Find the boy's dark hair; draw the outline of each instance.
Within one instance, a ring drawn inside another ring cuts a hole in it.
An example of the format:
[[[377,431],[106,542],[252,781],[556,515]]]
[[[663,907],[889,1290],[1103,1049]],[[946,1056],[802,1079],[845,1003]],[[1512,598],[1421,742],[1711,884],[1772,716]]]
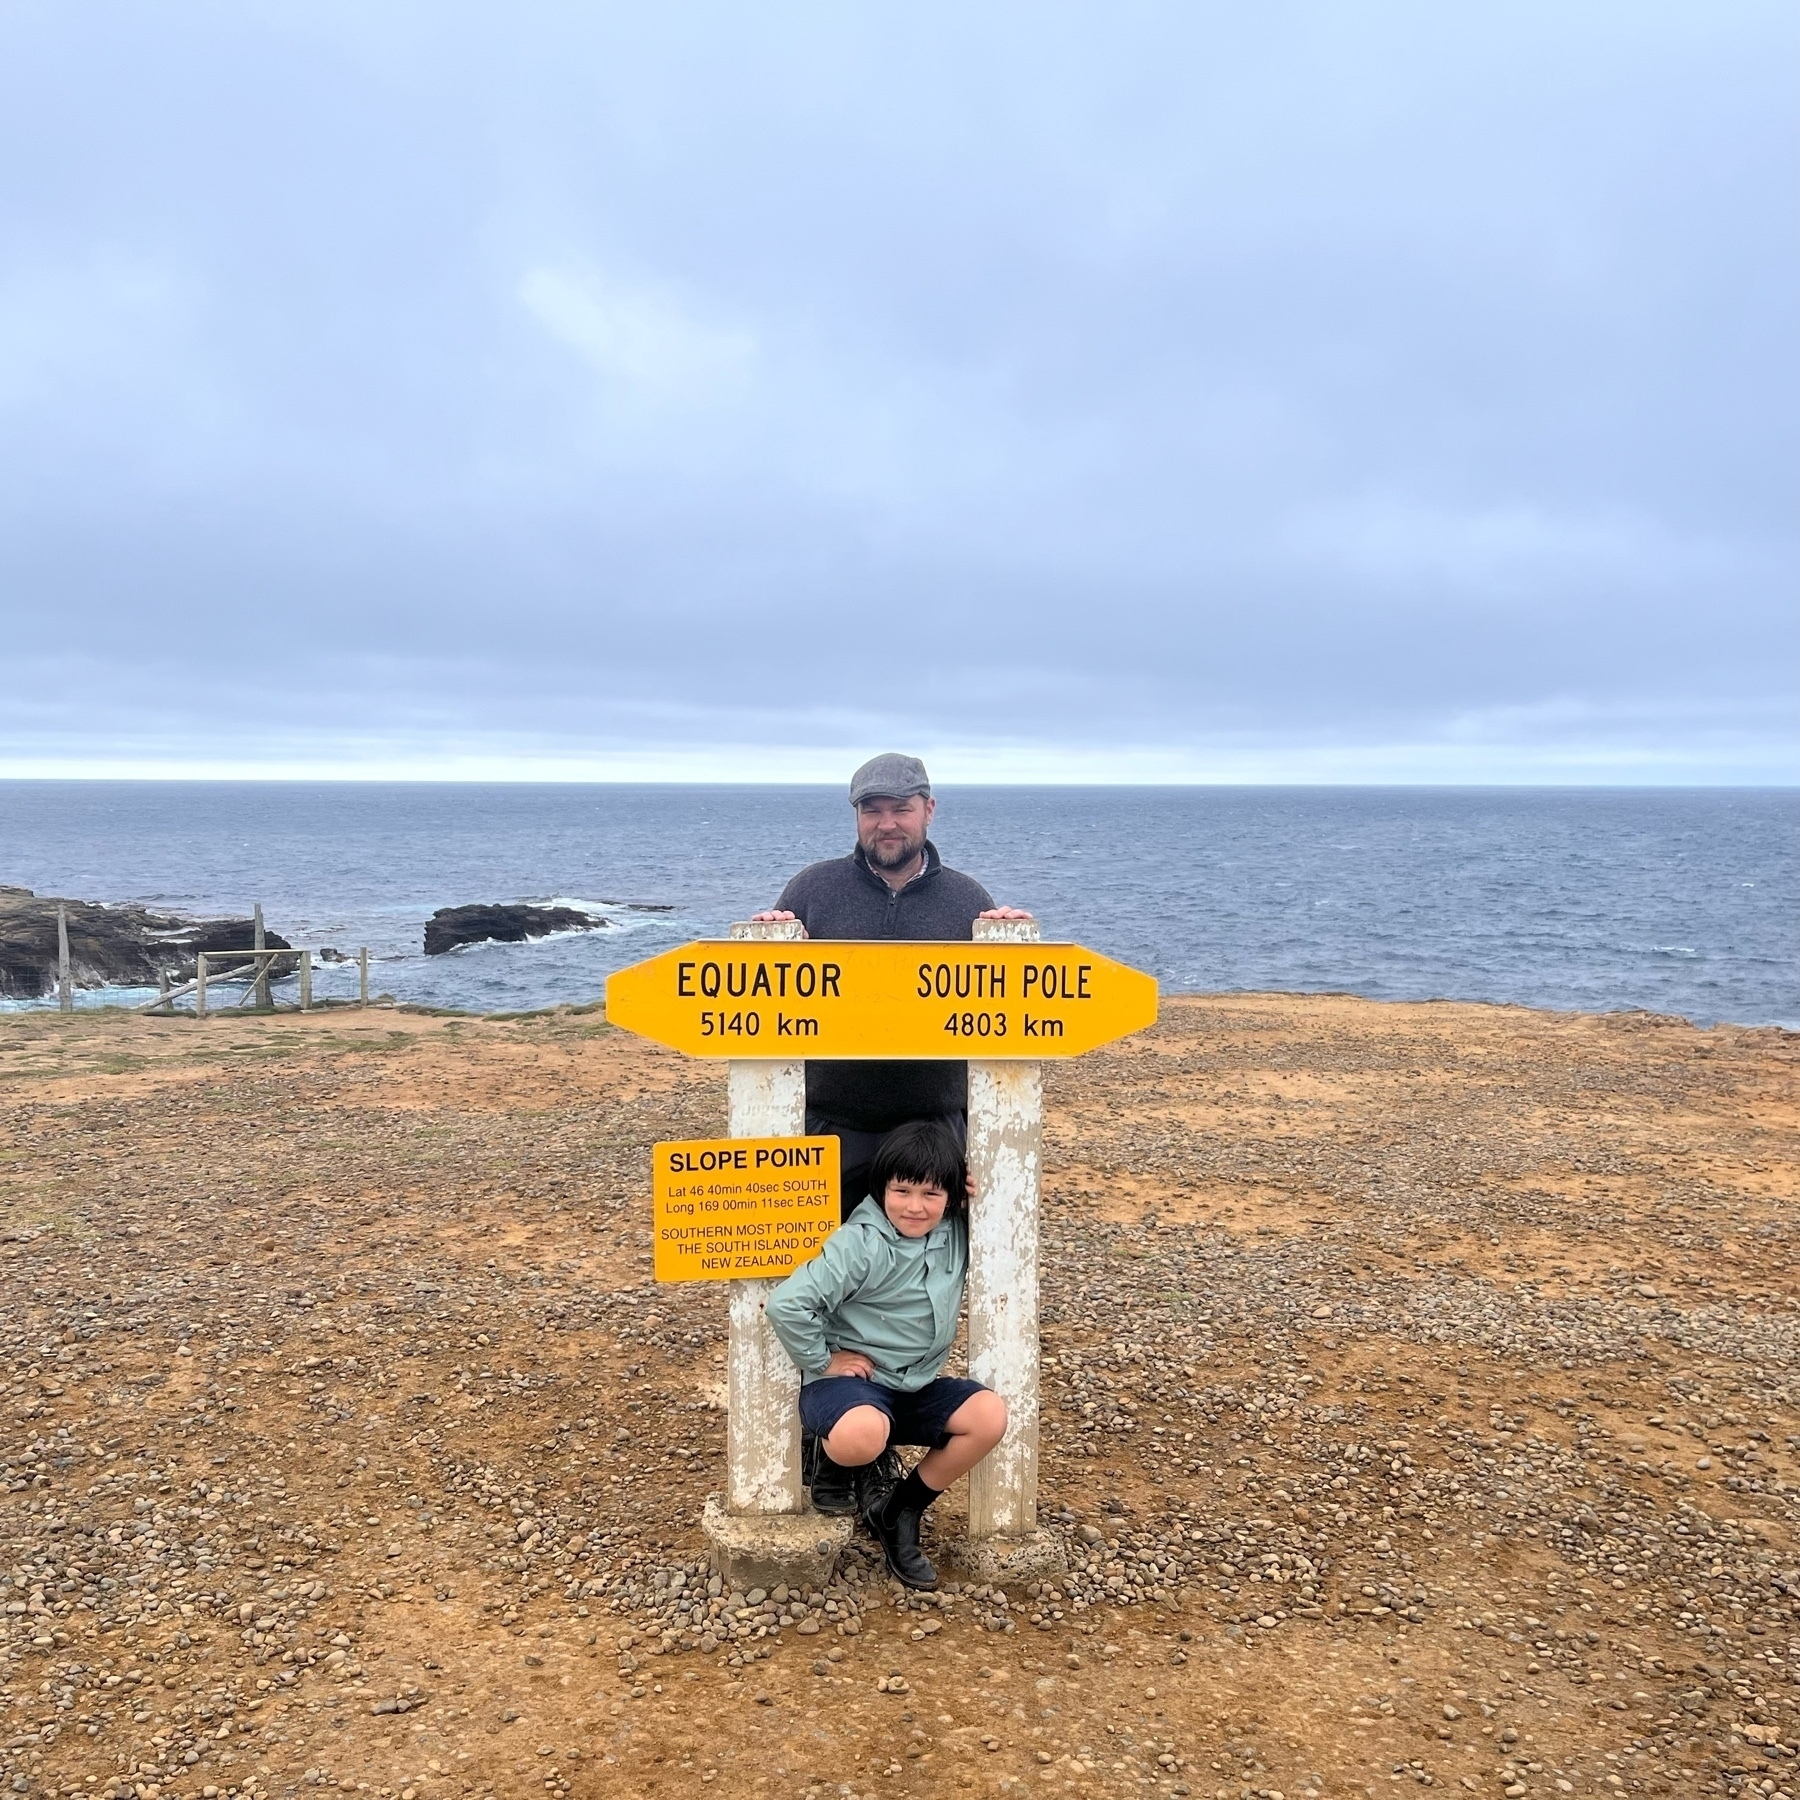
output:
[[[945,1219],[965,1217],[967,1203],[966,1166],[962,1148],[950,1127],[938,1121],[913,1121],[896,1128],[881,1141],[870,1171],[870,1193],[878,1206],[883,1204],[887,1184],[893,1179],[941,1186],[948,1196]]]

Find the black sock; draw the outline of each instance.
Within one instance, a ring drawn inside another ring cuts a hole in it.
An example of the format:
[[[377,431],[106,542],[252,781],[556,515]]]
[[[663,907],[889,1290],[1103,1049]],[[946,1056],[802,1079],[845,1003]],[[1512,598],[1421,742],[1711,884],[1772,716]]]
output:
[[[925,1482],[916,1467],[893,1490],[884,1509],[890,1517],[904,1511],[924,1512],[939,1496],[940,1490],[934,1489]]]

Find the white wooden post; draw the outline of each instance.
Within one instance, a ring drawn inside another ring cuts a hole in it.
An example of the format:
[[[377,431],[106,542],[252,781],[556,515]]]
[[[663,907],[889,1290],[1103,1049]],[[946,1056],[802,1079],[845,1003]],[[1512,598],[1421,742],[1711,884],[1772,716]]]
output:
[[[763,1279],[730,1282],[726,1509],[735,1514],[799,1513],[803,1504],[797,1405],[800,1376],[763,1316],[763,1305],[775,1284]],[[805,1131],[804,1062],[733,1060],[728,1068],[729,1134],[734,1137],[799,1136]],[[733,923],[728,934],[736,940],[792,940],[804,935],[799,922]]]
[[[359,1006],[366,1008],[369,1003],[369,952],[366,945],[360,949],[359,962]]]
[[[299,1007],[302,1012],[311,1010],[312,998],[312,953],[310,949],[303,949],[300,953],[299,984]]]
[[[268,958],[259,955],[254,961],[251,1004],[256,1011],[269,1010],[272,1005],[269,985],[270,963]],[[265,947],[265,930],[261,903],[256,902],[253,913],[253,948],[260,953]]]
[[[203,1019],[207,1017],[207,952],[198,952],[196,962],[196,980],[195,984],[196,1006],[196,1018]]]
[[[1035,1529],[1040,1402],[1038,1296],[1043,1103],[1041,1063],[973,1060],[969,1067],[968,1162],[978,1192],[971,1210],[968,1291],[969,1364],[972,1375],[1003,1396],[1009,1411],[1008,1431],[1000,1444],[969,1476],[970,1540],[1027,1538]],[[1034,921],[975,921],[975,941],[1037,942],[1040,930]]]
[[[73,1012],[72,977],[70,951],[68,935],[66,906],[59,903],[57,916],[58,930],[58,990],[59,1010],[64,1013]]]

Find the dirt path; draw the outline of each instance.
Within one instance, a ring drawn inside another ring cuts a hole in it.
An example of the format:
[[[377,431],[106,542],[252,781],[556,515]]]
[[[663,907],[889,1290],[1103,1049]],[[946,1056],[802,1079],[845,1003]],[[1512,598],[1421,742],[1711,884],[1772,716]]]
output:
[[[572,1015],[505,1023],[352,1012],[194,1022],[17,1014],[0,1020],[0,1762],[15,1793],[498,1795],[1229,1795],[1399,1795],[1417,1784],[1492,1795],[1800,1793],[1795,1226],[1800,1125],[1796,1038],[1653,1019],[1260,996],[1173,1002],[1155,1033],[1050,1074],[1044,1512],[1070,1543],[1072,1577],[1056,1590],[900,1600],[860,1556],[827,1593],[709,1595],[696,1519],[721,1459],[721,1295],[648,1281],[647,1145],[723,1129],[723,1077]]]

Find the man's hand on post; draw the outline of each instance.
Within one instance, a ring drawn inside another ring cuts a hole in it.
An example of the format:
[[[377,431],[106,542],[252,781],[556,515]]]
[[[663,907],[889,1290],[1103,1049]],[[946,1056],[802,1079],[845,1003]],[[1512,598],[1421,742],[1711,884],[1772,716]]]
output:
[[[751,915],[751,921],[760,923],[793,921],[797,915],[791,911],[783,910],[766,910]],[[803,939],[808,935],[803,927],[801,935]]]

